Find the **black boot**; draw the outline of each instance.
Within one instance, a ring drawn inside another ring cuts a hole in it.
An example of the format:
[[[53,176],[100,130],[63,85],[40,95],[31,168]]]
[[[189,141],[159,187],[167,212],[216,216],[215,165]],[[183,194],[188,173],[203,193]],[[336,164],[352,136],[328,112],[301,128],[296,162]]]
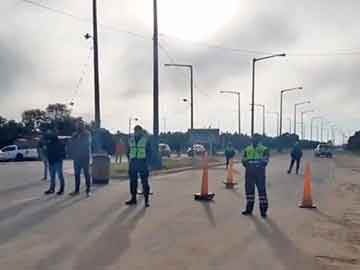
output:
[[[144,194],[145,206],[146,207],[150,207],[149,200],[149,194]]]
[[[128,205],[136,205],[137,203],[136,195],[132,195],[130,200],[126,201],[125,204]]]
[[[267,213],[265,212],[261,212],[261,217],[265,219],[266,217],[267,219]]]
[[[59,195],[63,195],[64,193],[64,187],[61,187],[57,193],[55,194]]]
[[[51,188],[47,190],[43,193],[46,195],[49,195],[55,193],[55,190]]]
[[[242,211],[242,215],[248,216],[252,215],[252,211],[247,210],[243,210],[245,211]]]

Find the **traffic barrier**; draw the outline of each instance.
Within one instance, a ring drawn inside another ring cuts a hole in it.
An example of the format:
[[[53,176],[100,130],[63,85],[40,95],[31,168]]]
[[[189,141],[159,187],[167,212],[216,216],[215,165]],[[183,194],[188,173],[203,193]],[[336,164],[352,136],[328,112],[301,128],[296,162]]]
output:
[[[227,179],[224,183],[226,188],[228,189],[232,189],[238,184],[235,181],[234,176],[233,161],[232,158],[229,162],[229,164],[227,172]]]
[[[305,169],[304,182],[304,191],[302,203],[298,206],[301,208],[315,208],[317,207],[313,204],[312,195],[312,176],[311,167],[309,162],[307,162],[306,165]]]
[[[208,188],[208,156],[207,152],[205,152],[203,158],[203,172],[202,177],[201,192],[199,193],[194,194],[194,199],[200,201],[209,201],[213,199],[215,195],[214,193],[209,193]]]

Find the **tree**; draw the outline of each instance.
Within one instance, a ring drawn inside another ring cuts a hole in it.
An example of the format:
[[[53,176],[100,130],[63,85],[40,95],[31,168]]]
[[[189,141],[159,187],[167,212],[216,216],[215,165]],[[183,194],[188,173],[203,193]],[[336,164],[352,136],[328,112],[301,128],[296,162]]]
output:
[[[47,119],[46,112],[39,109],[33,109],[25,111],[22,114],[22,122],[26,128],[29,134],[30,133],[34,133],[40,128],[42,124],[46,122]]]
[[[71,111],[67,106],[66,104],[57,103],[55,104],[49,104],[46,109],[46,114],[49,119],[54,120],[63,120],[70,117],[71,115]]]

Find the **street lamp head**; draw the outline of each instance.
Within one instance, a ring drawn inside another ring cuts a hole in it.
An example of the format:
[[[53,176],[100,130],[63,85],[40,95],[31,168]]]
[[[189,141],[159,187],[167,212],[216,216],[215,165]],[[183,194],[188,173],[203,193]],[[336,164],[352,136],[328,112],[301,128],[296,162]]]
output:
[[[88,33],[87,32],[84,36],[85,39],[89,39],[93,37]]]
[[[279,56],[284,57],[286,57],[286,54],[284,53],[280,54],[279,55]]]

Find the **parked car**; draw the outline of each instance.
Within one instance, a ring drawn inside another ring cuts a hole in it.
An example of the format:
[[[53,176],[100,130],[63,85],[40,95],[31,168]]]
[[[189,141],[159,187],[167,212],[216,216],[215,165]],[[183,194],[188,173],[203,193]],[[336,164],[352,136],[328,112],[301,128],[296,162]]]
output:
[[[162,158],[164,156],[170,158],[171,153],[171,149],[169,145],[167,144],[160,143],[159,146],[159,152]]]
[[[10,146],[6,146],[1,149],[0,150],[0,161],[21,161],[27,159],[35,159],[33,160],[39,159],[39,157],[38,152],[36,148],[29,148],[21,147],[17,145],[8,145]]]
[[[315,157],[320,157],[324,156],[325,157],[332,158],[333,156],[333,147],[328,144],[320,144],[315,148],[314,153]]]
[[[194,154],[195,152],[195,155],[201,155],[205,153],[206,151],[205,147],[203,145],[199,144],[194,144],[192,147],[188,148],[187,153],[189,157],[192,157]]]

